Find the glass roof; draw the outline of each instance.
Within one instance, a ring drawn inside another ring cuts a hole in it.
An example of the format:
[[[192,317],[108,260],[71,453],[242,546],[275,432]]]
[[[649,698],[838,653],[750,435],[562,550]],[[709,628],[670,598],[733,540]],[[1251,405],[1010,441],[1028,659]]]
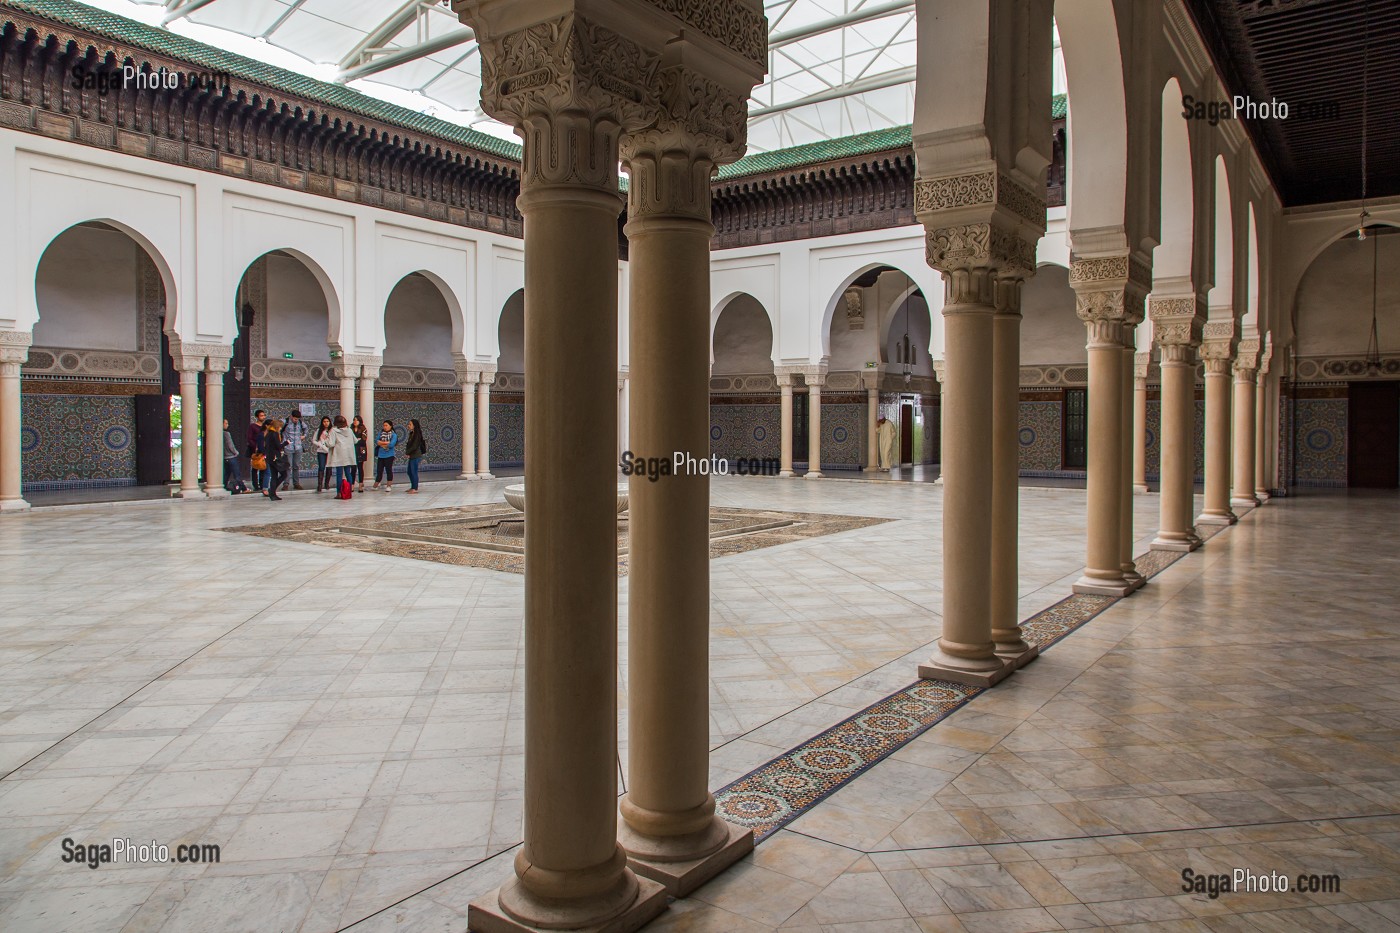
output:
[[[345,83],[366,94],[514,141],[513,131],[480,112],[480,62],[476,42],[444,0],[84,0],[91,5],[168,29],[187,37],[324,80]],[[914,0],[763,0],[770,27],[769,75],[750,103],[750,152],[761,152],[912,123],[915,52]]]

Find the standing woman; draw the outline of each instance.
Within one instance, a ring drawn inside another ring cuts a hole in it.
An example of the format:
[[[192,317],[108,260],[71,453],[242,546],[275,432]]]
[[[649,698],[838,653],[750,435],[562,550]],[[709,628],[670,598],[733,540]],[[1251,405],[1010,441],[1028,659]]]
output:
[[[365,492],[366,464],[368,457],[368,430],[360,415],[355,415],[351,425],[352,432],[356,438],[356,475],[358,482],[358,491]]]
[[[420,422],[416,419],[410,419],[408,435],[406,444],[407,470],[411,486],[408,492],[416,495],[419,491],[419,473],[421,460],[427,452],[427,448]]]
[[[328,444],[334,429],[330,416],[323,416],[319,426],[312,436],[311,441],[312,449],[317,459],[317,493],[331,487],[331,470],[328,464],[329,449]]]
[[[342,484],[347,490],[353,483],[357,440],[343,415],[338,415],[335,422],[335,427],[326,442],[328,468],[335,468],[335,478],[336,498],[341,499]]]
[[[264,425],[264,448],[268,466],[271,476],[268,496],[271,501],[281,501],[281,497],[277,495],[277,491],[286,480],[290,467],[286,443],[281,436],[282,422],[270,418]]]
[[[392,421],[386,419],[376,440],[376,469],[374,485],[376,489],[381,488],[381,480],[386,480],[383,489],[387,492],[392,490],[394,461],[399,435],[395,429]]]

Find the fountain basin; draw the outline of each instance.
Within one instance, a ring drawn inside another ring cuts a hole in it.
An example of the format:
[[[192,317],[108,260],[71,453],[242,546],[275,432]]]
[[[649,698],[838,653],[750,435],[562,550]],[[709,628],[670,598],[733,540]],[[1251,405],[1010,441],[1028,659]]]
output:
[[[505,488],[503,495],[504,500],[513,508],[522,513],[526,511],[525,502],[525,484],[515,484]],[[617,513],[621,514],[627,511],[629,506],[629,488],[627,483],[619,483],[617,487]]]

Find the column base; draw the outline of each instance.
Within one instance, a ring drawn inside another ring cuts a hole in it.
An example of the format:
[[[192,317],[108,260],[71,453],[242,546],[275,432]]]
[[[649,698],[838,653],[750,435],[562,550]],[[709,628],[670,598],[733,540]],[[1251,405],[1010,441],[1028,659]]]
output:
[[[176,491],[173,495],[174,498],[187,499],[203,499],[208,497],[203,490],[196,489],[192,490],[183,488]]]
[[[1150,488],[1145,484],[1134,484],[1133,491],[1135,495],[1145,495],[1150,494]]]
[[[1188,553],[1200,548],[1203,540],[1193,533],[1192,534],[1180,537],[1165,537],[1159,536],[1150,543],[1150,550],[1161,551]]]
[[[1001,645],[997,646],[996,655],[1005,665],[1008,673],[1020,669],[1036,658],[1040,652],[1039,646],[1022,642],[1024,647],[1019,649],[1008,646],[1005,651]]]
[[[1131,592],[1142,588],[1146,583],[1146,578],[1134,570],[1130,571],[1124,570],[1124,578],[1131,588]]]
[[[1195,524],[1219,525],[1226,526],[1235,524],[1238,520],[1237,516],[1231,511],[1227,511],[1223,513],[1209,512],[1202,512],[1195,520]]]
[[[1261,488],[1255,490],[1254,496],[1261,504],[1270,500],[1272,496],[1268,490]]]
[[[795,476],[795,473],[791,470],[783,470],[777,475],[781,478],[791,478]]]
[[[495,478],[495,476],[489,472],[480,472],[476,474],[476,478],[482,480],[490,480]]]
[[[27,511],[32,508],[31,504],[22,498],[0,500],[0,512],[16,512]]]
[[[227,490],[221,487],[211,489],[205,489],[205,495],[211,499],[216,499],[229,498],[230,494]]]
[[[941,486],[944,485],[944,479],[942,475],[941,475],[934,480],[933,485],[937,485]]]
[[[1005,679],[1014,671],[1001,658],[994,656],[988,659],[974,660],[951,656],[936,650],[929,660],[919,665],[918,674],[921,679],[938,679],[971,686],[990,687]]]
[[[474,473],[462,473],[456,478],[459,480],[465,480],[474,481],[481,478],[479,475],[473,472]]]
[[[703,857],[681,861],[662,861],[643,858],[628,852],[628,865],[640,879],[648,879],[662,885],[670,896],[678,898],[685,897],[729,867],[752,852],[754,848],[753,830],[728,823],[716,817],[715,821],[725,840],[719,849]],[[635,833],[623,820],[619,820],[619,840],[625,849]]]
[[[1255,508],[1259,506],[1260,502],[1257,498],[1252,496],[1247,498],[1241,497],[1232,497],[1230,501],[1232,509],[1242,509]]]
[[[1105,578],[1099,578],[1086,575],[1072,585],[1072,590],[1075,594],[1108,596],[1113,597],[1123,597],[1132,592],[1134,588],[1127,579],[1120,576],[1117,580]]]
[[[471,902],[468,909],[468,929],[474,933],[539,933],[539,931],[567,929],[575,933],[633,933],[664,912],[668,906],[667,890],[660,884],[644,877],[637,880],[639,890],[633,903],[620,914],[600,924],[581,928],[567,925],[567,918],[552,922],[547,926],[530,925],[507,914],[501,907],[499,901],[500,889],[492,891]]]
[[[804,479],[813,480],[821,479],[824,475],[819,471],[814,471],[810,470],[804,475]]]

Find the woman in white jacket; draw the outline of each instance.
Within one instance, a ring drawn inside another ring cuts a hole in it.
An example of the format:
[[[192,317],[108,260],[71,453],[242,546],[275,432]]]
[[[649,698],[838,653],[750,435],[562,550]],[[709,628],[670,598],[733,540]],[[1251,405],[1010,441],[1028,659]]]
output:
[[[344,481],[351,477],[356,463],[356,437],[350,429],[347,420],[342,415],[335,418],[334,429],[324,443],[327,450],[327,466],[335,470],[336,498],[342,498],[341,491]]]

